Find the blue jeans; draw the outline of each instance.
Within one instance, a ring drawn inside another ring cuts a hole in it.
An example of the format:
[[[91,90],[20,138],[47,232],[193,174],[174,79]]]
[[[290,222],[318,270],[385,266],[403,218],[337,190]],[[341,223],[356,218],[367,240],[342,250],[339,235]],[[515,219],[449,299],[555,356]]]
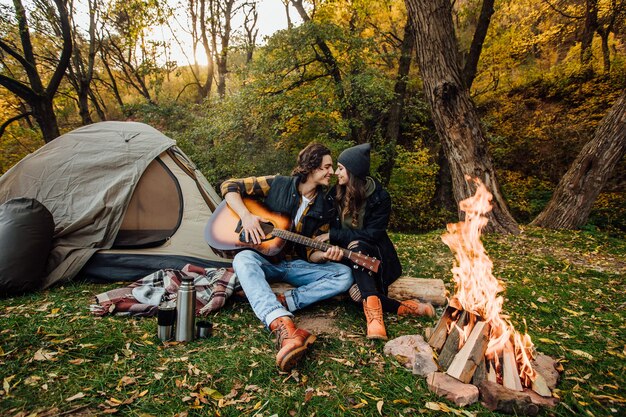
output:
[[[284,316],[294,317],[291,312],[301,309],[321,300],[332,297],[348,290],[353,283],[352,272],[348,266],[339,263],[331,262],[317,264],[298,259],[289,261],[284,261],[274,264],[252,250],[245,250],[238,253],[233,260],[233,266],[242,287],[256,316],[267,326],[275,319]],[[284,293],[289,311],[278,301],[270,286],[270,282],[285,282],[296,287]]]

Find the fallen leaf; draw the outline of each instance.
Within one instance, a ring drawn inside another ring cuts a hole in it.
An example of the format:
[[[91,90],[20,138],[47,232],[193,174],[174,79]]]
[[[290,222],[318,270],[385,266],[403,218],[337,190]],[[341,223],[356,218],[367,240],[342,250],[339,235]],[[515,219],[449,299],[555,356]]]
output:
[[[59,352],[46,351],[41,348],[35,353],[34,357],[33,355],[33,360],[40,361],[49,361],[47,360],[53,361],[57,360],[57,359],[53,357],[59,354]]]
[[[438,403],[431,402],[427,402],[425,405],[426,408],[432,410],[437,411],[441,411],[441,408]]]
[[[78,359],[69,360],[68,362],[71,364],[75,365],[79,365],[85,363],[93,361],[88,359],[76,358]]]
[[[377,402],[377,410],[382,417],[382,410],[384,403],[382,400]]]
[[[5,377],[3,380],[3,388],[5,392],[5,395],[8,395],[10,391],[11,386],[10,384],[11,380],[15,378],[16,375],[11,375],[13,376]]]
[[[76,399],[80,399],[86,396],[85,395],[85,394],[81,392],[80,392],[64,400],[67,402],[70,402],[76,400]]]
[[[580,356],[590,360],[592,360],[594,359],[592,355],[588,353],[581,350],[575,349],[576,350],[571,350],[571,352],[578,356]]]

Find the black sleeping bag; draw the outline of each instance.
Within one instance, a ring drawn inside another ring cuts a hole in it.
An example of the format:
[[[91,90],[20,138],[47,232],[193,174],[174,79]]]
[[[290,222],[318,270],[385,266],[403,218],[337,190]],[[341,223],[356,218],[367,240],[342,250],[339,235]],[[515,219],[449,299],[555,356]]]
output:
[[[25,198],[17,198],[8,201],[0,206],[0,296],[14,295],[38,289],[42,286],[48,257],[51,250],[54,231],[54,221],[52,215],[45,206],[35,199]]]

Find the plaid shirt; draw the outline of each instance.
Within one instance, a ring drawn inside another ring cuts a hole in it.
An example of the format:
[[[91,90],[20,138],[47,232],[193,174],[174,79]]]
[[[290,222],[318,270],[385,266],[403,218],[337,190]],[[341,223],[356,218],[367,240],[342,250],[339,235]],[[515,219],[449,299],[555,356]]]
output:
[[[235,192],[239,194],[243,197],[250,197],[260,199],[267,197],[276,176],[262,176],[260,177],[250,177],[239,179],[228,179],[221,184],[220,191],[223,197],[230,192]],[[289,260],[299,258],[295,249],[295,244],[288,242],[282,252],[282,256]],[[302,234],[304,219],[309,210],[316,200],[314,198],[309,204],[303,213],[298,223],[291,227],[292,231]],[[321,227],[311,238],[329,231],[329,225],[327,224]],[[310,256],[316,250],[311,248],[306,248],[306,259],[310,261]]]

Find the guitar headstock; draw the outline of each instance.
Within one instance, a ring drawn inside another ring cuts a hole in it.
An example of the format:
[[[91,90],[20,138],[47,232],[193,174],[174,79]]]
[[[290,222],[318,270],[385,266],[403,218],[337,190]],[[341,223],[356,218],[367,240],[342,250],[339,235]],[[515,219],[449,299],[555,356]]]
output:
[[[354,268],[362,267],[371,271],[375,273],[378,272],[380,266],[380,262],[377,258],[360,253],[352,252],[349,258],[354,264]]]

